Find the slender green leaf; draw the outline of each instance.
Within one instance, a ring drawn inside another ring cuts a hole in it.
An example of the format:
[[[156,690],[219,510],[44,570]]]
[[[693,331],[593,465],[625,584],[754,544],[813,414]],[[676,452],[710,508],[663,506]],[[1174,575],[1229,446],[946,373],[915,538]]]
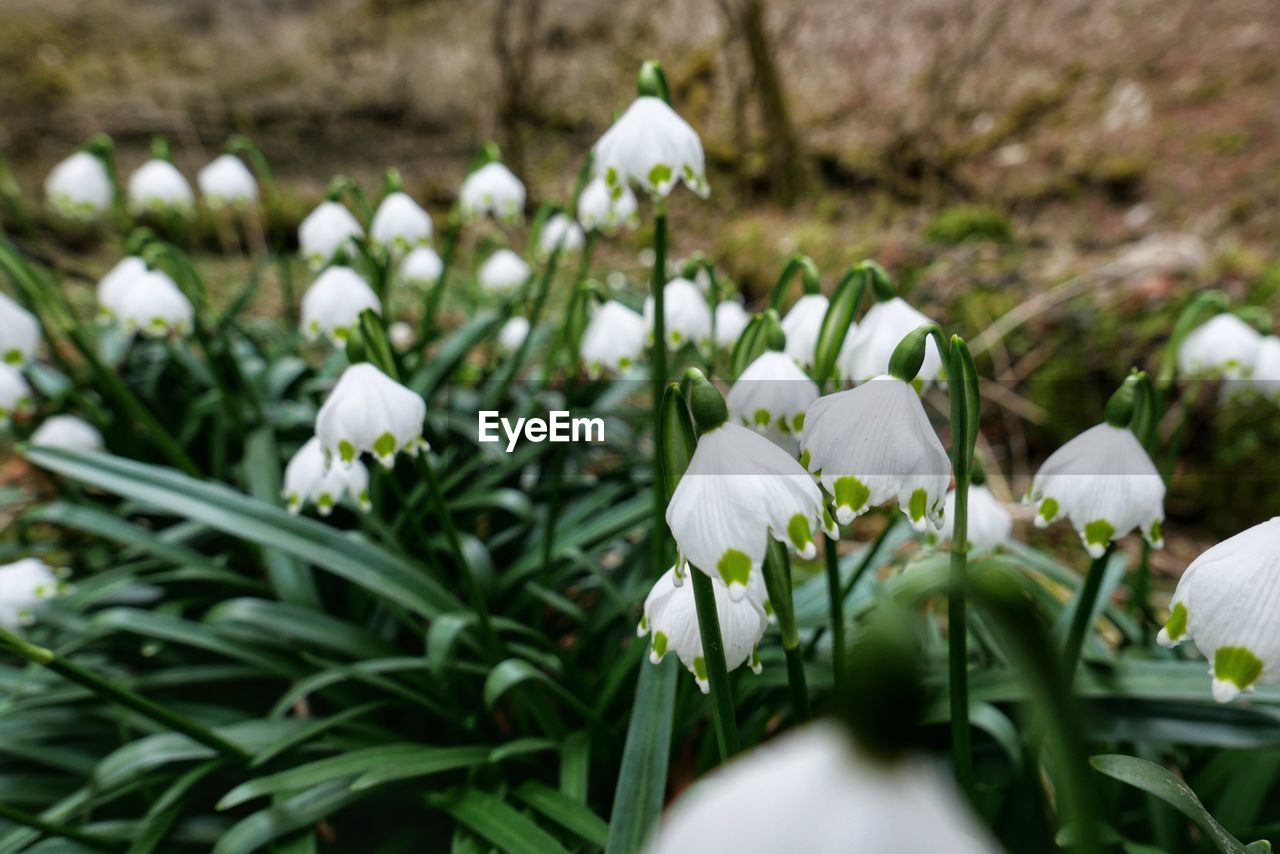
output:
[[[606,822],[585,806],[567,797],[559,791],[535,781],[526,781],[511,792],[515,797],[554,822],[594,845],[603,847],[607,840],[609,828]]]
[[[488,841],[502,851],[511,854],[562,854],[566,849],[552,836],[527,817],[514,809],[499,797],[476,789],[469,788],[429,795],[427,800],[430,805],[446,812],[457,821]]]

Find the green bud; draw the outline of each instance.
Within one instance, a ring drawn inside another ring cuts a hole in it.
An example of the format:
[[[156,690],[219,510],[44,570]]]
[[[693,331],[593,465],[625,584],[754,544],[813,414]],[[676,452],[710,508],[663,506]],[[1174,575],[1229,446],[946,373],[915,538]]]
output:
[[[765,349],[774,352],[780,352],[784,350],[786,345],[786,336],[781,326],[780,318],[776,310],[769,308],[764,314],[763,328],[764,344]]]
[[[394,168],[388,168],[384,174],[383,181],[383,191],[384,195],[389,195],[393,193],[403,191],[403,181],[400,172]]]
[[[664,72],[660,63],[655,60],[646,60],[642,66],[637,78],[637,92],[639,96],[659,97],[670,106],[671,96],[669,86]]]
[[[96,133],[87,140],[84,146],[84,150],[89,153],[104,160],[108,160],[114,156],[115,148],[113,139],[108,135],[104,133]]]
[[[1106,422],[1112,426],[1124,428],[1129,426],[1133,419],[1135,411],[1136,395],[1143,375],[1137,371],[1133,371],[1124,381],[1108,401],[1105,411]]]
[[[166,137],[160,135],[153,137],[151,144],[152,159],[167,161],[171,161],[172,157],[170,145]]]
[[[689,367],[683,376],[689,390],[689,408],[700,432],[707,432],[724,424],[728,419],[728,410],[723,396],[697,367]]]
[[[813,377],[819,383],[825,382],[833,373],[838,355],[855,317],[866,288],[866,277],[861,265],[850,268],[837,284],[821,326],[815,350]]]
[[[863,261],[862,265],[868,274],[877,302],[885,302],[897,297],[896,288],[890,275],[885,268],[873,260],[868,259]]]
[[[896,348],[889,362],[889,373],[894,377],[909,383],[915,379],[923,364],[928,339],[931,333],[938,330],[937,324],[929,323],[921,326],[906,335]]]
[[[151,229],[144,226],[133,229],[127,236],[124,246],[126,255],[137,256],[142,256],[146,247],[157,238]]]
[[[501,162],[501,152],[496,142],[490,140],[481,145],[472,161],[470,171],[473,172],[491,163],[497,162]]]
[[[667,500],[673,495],[680,479],[688,466],[696,447],[696,435],[684,394],[676,383],[671,383],[667,387],[662,399],[660,413],[661,427],[658,438],[658,454],[661,462]]]
[[[970,473],[970,484],[973,486],[980,486],[984,485],[986,481],[985,468],[980,459],[975,454]]]

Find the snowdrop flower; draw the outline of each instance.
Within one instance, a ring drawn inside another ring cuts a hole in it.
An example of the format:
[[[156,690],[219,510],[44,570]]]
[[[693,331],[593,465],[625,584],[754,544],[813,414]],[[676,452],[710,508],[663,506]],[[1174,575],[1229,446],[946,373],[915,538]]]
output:
[[[491,162],[470,173],[464,181],[460,191],[459,203],[463,221],[474,222],[488,214],[508,226],[521,222],[526,201],[526,190],[524,184],[501,162]]]
[[[806,412],[820,394],[818,386],[803,372],[791,357],[783,352],[766,351],[746,367],[727,394],[726,402],[733,420],[756,431],[794,456],[799,447],[798,436],[803,428]]]
[[[528,336],[530,329],[530,322],[522,316],[512,316],[503,326],[497,335],[497,344],[499,349],[506,353],[514,353],[521,345]]]
[[[647,334],[645,321],[638,313],[616,301],[610,300],[601,305],[595,312],[584,331],[580,345],[580,356],[589,376],[593,379],[600,377],[606,371],[613,374],[625,374],[643,354]]]
[[[702,693],[709,693],[709,681],[702,645],[693,587],[679,582],[676,568],[672,567],[657,581],[645,601],[642,619],[637,627],[637,636],[651,635],[650,662],[659,664],[668,652],[673,652],[694,677]],[[764,609],[755,596],[747,596],[738,601],[731,598],[727,586],[714,577],[712,583],[723,643],[727,669],[731,671],[749,660],[752,671],[758,675],[762,668],[756,647],[770,623]]]
[[[293,456],[285,468],[282,495],[287,501],[289,513],[298,514],[306,502],[313,502],[321,516],[328,516],[344,493],[350,496],[364,513],[373,508],[368,494],[369,474],[363,463],[357,460],[346,466],[330,463],[318,438],[313,436]]]
[[[839,359],[843,378],[848,381],[862,382],[887,372],[892,355],[905,336],[921,326],[932,322],[898,296],[883,302],[878,302],[868,310],[860,323],[850,330]],[[926,384],[939,378],[942,362],[936,344],[931,335],[927,342],[923,364],[917,378]]]
[[[143,258],[135,256],[127,256],[118,261],[99,281],[96,290],[99,320],[108,321],[118,316],[120,301],[125,293],[132,287],[134,283],[149,271]]]
[[[227,207],[241,209],[256,204],[258,197],[258,186],[253,174],[239,158],[229,153],[223,153],[197,172],[197,184],[206,203],[210,209],[217,210]]]
[[[1259,684],[1280,683],[1280,616],[1275,608],[1280,589],[1280,516],[1242,532],[1210,549],[1195,559],[1180,578],[1173,597],[1171,615],[1156,639],[1163,646],[1172,647],[1189,638],[1209,660],[1212,696],[1219,702],[1228,702]]]
[[[383,247],[398,256],[430,242],[434,230],[430,215],[408,195],[400,190],[387,195],[378,207],[370,227],[370,238],[375,245]]]
[[[311,341],[323,334],[335,346],[344,346],[358,323],[360,314],[367,308],[381,314],[381,305],[377,296],[361,276],[349,267],[332,266],[322,272],[301,299],[301,327],[304,335]]]
[[[658,197],[667,197],[679,180],[704,199],[709,195],[702,144],[695,130],[659,97],[640,96],[593,146],[593,167],[595,175],[602,177],[616,199],[617,188],[635,184]]]
[[[435,285],[443,272],[443,262],[437,253],[429,247],[419,246],[411,251],[401,262],[398,270],[401,281],[410,286],[427,289]]]
[[[343,205],[334,201],[325,201],[315,208],[299,225],[298,236],[301,255],[313,270],[317,270],[334,258],[339,252],[351,253],[355,247],[352,238],[364,237],[363,229],[352,213]]]
[[[704,296],[695,283],[683,278],[677,278],[666,283],[664,291],[665,335],[667,348],[672,351],[679,350],[685,343],[692,343],[700,349],[706,345],[710,337],[711,311]],[[654,321],[654,302],[651,294],[644,303],[644,317],[647,333],[652,336]]]
[[[67,586],[58,579],[66,573],[51,568],[36,558],[28,558],[0,567],[0,627],[12,632],[34,623],[34,611],[39,604],[67,590]]]
[[[44,186],[46,201],[57,214],[67,219],[88,222],[95,220],[110,209],[114,195],[114,187],[106,167],[102,160],[86,151],[79,151],[57,164],[47,176]]]
[[[515,252],[506,248],[501,248],[492,253],[481,266],[477,275],[480,286],[483,291],[490,294],[511,294],[528,280],[532,273],[530,266]]]
[[[940,528],[951,474],[951,464],[911,384],[886,374],[853,389],[819,398],[808,410],[801,438],[801,460],[834,498],[837,520],[845,525],[871,508],[895,497],[917,531],[924,531],[929,524]]]
[[[0,362],[13,366],[22,366],[33,359],[41,338],[40,324],[35,316],[4,293],[0,291]]]
[[[732,349],[750,321],[750,315],[739,302],[728,300],[719,303],[716,307],[714,315],[715,327],[715,340],[716,346],[722,349]]]
[[[829,304],[828,298],[820,294],[807,294],[800,297],[781,321],[781,327],[786,337],[785,353],[806,369],[812,368],[815,357],[816,345]]]
[[[50,447],[79,452],[91,452],[103,450],[104,442],[101,433],[92,425],[80,418],[68,415],[57,415],[46,418],[31,437],[30,442],[33,446]]]
[[[129,208],[135,215],[147,213],[168,213],[189,214],[194,206],[194,194],[188,181],[174,165],[166,160],[152,159],[137,169],[128,179],[126,196]]]
[[[33,401],[31,389],[19,368],[0,362],[0,428],[7,427],[14,415],[29,411]]]
[[[422,397],[393,380],[375,366],[367,363],[357,363],[346,368],[317,415],[315,429],[324,453],[341,461],[342,466],[351,466],[362,452],[371,452],[384,467],[390,468],[398,451],[415,457],[419,448],[427,445],[421,434],[427,407]]]
[[[416,339],[413,327],[405,321],[397,321],[389,325],[387,332],[389,343],[399,352],[405,352],[412,347]]]
[[[1009,541],[1012,533],[1012,516],[1002,503],[995,497],[985,485],[971,484],[968,494],[967,536],[969,554],[988,553]],[[955,490],[951,490],[946,496],[943,523],[940,533],[940,540],[947,541],[952,539],[954,531]]]
[[[1178,368],[1185,377],[1210,376],[1236,380],[1249,376],[1263,338],[1252,326],[1234,315],[1224,313],[1215,316],[1186,336],[1178,350]]]
[[[1162,545],[1161,527],[1164,516],[1165,485],[1154,464],[1134,434],[1128,428],[1102,423],[1081,433],[1050,455],[1034,478],[1028,499],[1036,502],[1035,525],[1042,528],[1063,515],[1071,521],[1092,558],[1100,558],[1112,542],[1139,528],[1151,546],[1158,548]]]
[[[770,535],[807,560],[816,555],[815,533],[829,529],[820,491],[796,460],[769,440],[738,424],[727,422],[702,434],[691,460],[668,505],[665,518],[681,553],[676,578],[682,578],[687,563],[726,584],[732,601],[740,601],[761,571]]]
[[[603,178],[597,177],[590,181],[578,198],[578,220],[584,230],[589,231],[595,230],[614,235],[622,226],[634,229],[639,225],[638,204],[629,186],[620,186],[611,191]]]
[[[731,851],[735,854],[774,854],[779,851],[800,851],[809,854],[934,854],[994,854],[1000,850],[973,818],[946,774],[923,757],[910,756],[889,762],[875,759],[861,752],[835,722],[819,721],[796,729],[747,752],[698,781],[669,808],[646,854],[685,854],[708,851]]]
[[[1280,337],[1266,336],[1259,343],[1250,374],[1254,387],[1258,394],[1273,401],[1280,402]]]
[[[559,244],[562,252],[578,252],[584,247],[585,236],[581,227],[565,214],[557,213],[548,218],[542,227],[539,237],[538,251],[541,258],[549,258]]]
[[[191,330],[194,312],[191,303],[168,275],[158,270],[152,270],[139,275],[122,291],[114,306],[116,317],[127,331],[139,333],[146,337],[162,337],[170,334],[183,335]]]

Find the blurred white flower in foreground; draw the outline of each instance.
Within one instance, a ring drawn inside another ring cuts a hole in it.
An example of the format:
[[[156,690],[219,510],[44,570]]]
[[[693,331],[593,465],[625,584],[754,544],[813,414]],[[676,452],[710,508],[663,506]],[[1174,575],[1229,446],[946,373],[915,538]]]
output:
[[[703,147],[696,131],[660,98],[641,95],[593,146],[593,168],[595,175],[603,177],[611,193],[634,183],[656,196],[667,197],[679,180],[704,199],[710,192],[706,179]]]
[[[328,461],[318,437],[313,436],[291,458],[284,471],[282,496],[286,499],[290,513],[297,514],[307,502],[313,503],[321,515],[328,516],[345,492],[365,513],[372,508],[368,492],[369,475],[365,466],[358,459],[347,466]]]
[[[135,214],[151,213],[188,215],[194,207],[194,194],[187,180],[172,163],[165,160],[154,159],[145,163],[132,173],[128,179],[126,196],[129,210]]]
[[[750,364],[733,384],[726,397],[731,418],[764,436],[794,456],[798,449],[798,437],[804,425],[805,414],[819,395],[819,388],[800,368],[792,357],[783,352],[766,351]]]
[[[335,201],[324,201],[308,214],[299,225],[298,236],[301,256],[313,270],[318,270],[341,252],[352,254],[356,250],[352,238],[363,237],[363,229],[352,213],[343,205]]]
[[[357,363],[346,368],[322,406],[316,418],[315,432],[325,452],[345,465],[352,465],[361,453],[369,452],[385,467],[391,467],[398,452],[416,456],[420,447],[426,446],[422,433],[427,408],[422,397],[389,377],[375,366],[367,363]]]
[[[491,162],[470,173],[464,181],[459,194],[460,211],[464,221],[473,222],[487,215],[509,225],[521,222],[526,201],[526,190],[524,184],[501,162]]]
[[[1009,541],[1012,533],[1012,516],[1006,508],[990,491],[985,485],[971,484],[968,494],[967,539],[970,554],[988,553]],[[940,534],[940,540],[949,541],[953,536],[954,526],[955,493],[953,489],[946,496],[943,522]]]
[[[19,368],[0,362],[0,428],[6,427],[14,415],[28,411],[33,403],[32,390]]]
[[[99,280],[96,290],[99,320],[110,321],[118,315],[120,302],[124,295],[148,270],[146,263],[142,258],[135,256],[126,256],[119,261]]]
[[[490,294],[510,294],[517,290],[528,280],[532,273],[530,266],[515,252],[507,248],[500,248],[492,253],[480,267],[477,276],[481,290]]]
[[[508,319],[499,332],[497,338],[498,349],[506,353],[513,353],[519,348],[529,334],[530,326],[529,320],[521,316],[513,316]]]
[[[41,330],[38,320],[34,315],[3,292],[0,292],[0,362],[14,366],[21,366],[32,360],[41,339]]]
[[[443,271],[443,261],[434,250],[428,247],[421,246],[414,249],[401,261],[398,272],[401,280],[404,284],[417,288],[428,289],[437,283]]]
[[[258,199],[258,187],[255,177],[246,165],[237,157],[228,153],[224,153],[199,170],[197,174],[197,184],[204,199],[209,208],[216,210],[226,207],[241,209],[255,204]]]
[[[549,258],[559,244],[562,252],[568,253],[580,251],[585,244],[585,236],[581,227],[564,213],[556,213],[548,218],[543,225],[539,236],[538,253],[541,258]]]
[[[637,312],[614,300],[606,302],[596,310],[583,333],[580,346],[580,356],[589,376],[594,379],[606,372],[625,375],[643,354],[647,334],[645,321]]]
[[[801,460],[834,498],[837,518],[842,525],[895,496],[917,532],[924,531],[929,524],[940,528],[951,474],[950,460],[937,437],[915,390],[906,381],[882,375],[856,388],[819,398],[807,412],[801,439]]]
[[[861,753],[836,722],[818,721],[793,730],[738,757],[698,781],[669,808],[647,850],[648,854],[699,854],[722,851],[737,854],[775,854],[790,851],[809,854],[994,854],[1000,850],[969,812],[946,773],[923,757],[910,756],[886,762]]]
[[[1071,521],[1089,554],[1095,559],[1101,557],[1110,543],[1138,528],[1153,547],[1162,546],[1161,526],[1164,516],[1165,485],[1154,464],[1130,429],[1103,423],[1084,431],[1050,455],[1034,478],[1028,499],[1036,502],[1035,526],[1045,527],[1063,514]]]
[[[1261,684],[1280,683],[1280,575],[1280,516],[1247,530],[1209,549],[1192,562],[1179,580],[1172,602],[1172,614],[1156,640],[1168,648],[1190,638],[1210,662],[1212,696],[1219,702],[1227,702]]]
[[[104,444],[102,434],[92,425],[78,417],[67,415],[56,415],[45,419],[31,437],[30,442],[31,446],[49,447],[78,452],[90,452],[102,450]]]
[[[859,324],[850,330],[840,356],[841,375],[847,381],[862,382],[888,372],[890,360],[896,348],[909,333],[930,322],[929,318],[910,306],[899,296],[884,302],[878,302],[869,309]],[[925,384],[939,378],[942,366],[941,358],[934,340],[931,336],[927,341],[923,364],[916,377]]]
[[[822,323],[828,310],[829,304],[828,298],[820,294],[805,294],[798,299],[781,321],[781,327],[786,337],[785,353],[806,369],[812,368],[815,356],[816,346]]]
[[[114,306],[116,318],[126,331],[138,333],[146,337],[163,337],[171,334],[181,336],[191,331],[194,314],[191,303],[168,275],[161,271],[151,270],[139,275],[123,290]]]
[[[1187,377],[1211,377],[1238,380],[1249,376],[1263,338],[1252,326],[1234,315],[1225,313],[1217,315],[1188,334],[1178,349],[1178,367],[1181,374]]]
[[[750,321],[751,316],[740,303],[733,300],[721,301],[716,307],[714,314],[715,336],[715,343],[718,348],[725,349],[732,349]]]
[[[349,267],[333,266],[324,270],[302,297],[300,309],[301,329],[308,340],[323,335],[335,346],[343,346],[357,326],[360,314],[367,308],[381,314],[380,301],[372,289],[359,274]]]
[[[794,458],[765,438],[741,425],[728,422],[707,431],[699,438],[695,452],[667,507],[666,519],[680,554],[676,579],[682,578],[687,563],[726,584],[731,600],[740,601],[760,574],[770,535],[805,559],[813,558],[817,552],[814,535],[829,528],[820,490]]]
[[[595,177],[585,187],[578,200],[578,220],[585,231],[597,230],[610,234],[616,233],[621,227],[636,228],[639,224],[638,207],[636,199],[630,187],[620,186],[612,192],[602,177]]]
[[[66,574],[51,568],[36,558],[27,558],[0,567],[0,627],[10,631],[15,631],[34,622],[35,610],[39,604],[67,590],[60,577]]]
[[[433,228],[431,217],[420,205],[404,192],[397,191],[389,194],[382,200],[372,220],[369,235],[373,244],[386,249],[398,256],[408,253],[416,247],[428,244],[432,238]]]
[[[57,164],[50,172],[45,181],[44,187],[47,204],[58,214],[64,218],[86,222],[97,219],[110,209],[113,200],[114,190],[110,176],[102,160],[86,151],[78,151]]]
[[[667,347],[671,351],[679,350],[685,343],[692,343],[699,348],[706,347],[710,336],[711,312],[704,296],[695,283],[683,278],[677,278],[666,283],[664,291],[665,335]],[[644,318],[648,334],[652,335],[654,323],[654,302],[651,294],[644,303]]]
[[[708,673],[704,657],[693,586],[677,583],[677,572],[674,566],[658,580],[645,600],[642,618],[637,628],[637,636],[651,635],[649,661],[659,664],[668,652],[673,652],[694,677],[702,693],[709,693]],[[738,601],[732,599],[725,584],[714,577],[712,582],[727,668],[732,671],[749,660],[751,669],[758,674],[762,668],[756,647],[770,623],[758,596],[750,595]],[[758,586],[763,591],[762,579]]]

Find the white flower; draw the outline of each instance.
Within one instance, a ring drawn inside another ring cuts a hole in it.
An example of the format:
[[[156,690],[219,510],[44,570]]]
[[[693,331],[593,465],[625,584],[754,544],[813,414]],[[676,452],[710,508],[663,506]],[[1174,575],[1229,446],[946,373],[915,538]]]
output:
[[[426,413],[426,404],[421,396],[396,382],[376,367],[367,363],[357,363],[346,368],[318,413],[315,426],[316,434],[325,453],[349,466],[364,452],[371,452],[384,467],[391,467],[398,451],[415,457],[419,448],[427,446],[421,435]]]
[[[136,214],[151,212],[188,214],[194,206],[194,194],[187,180],[172,163],[164,160],[154,159],[145,163],[129,176],[126,197],[130,211]]]
[[[819,388],[800,368],[790,356],[782,352],[766,351],[751,363],[733,384],[725,398],[732,419],[758,432],[791,454],[796,452],[799,444],[797,438],[803,428],[806,412],[820,394]]]
[[[138,275],[121,293],[114,307],[117,319],[127,331],[135,331],[147,337],[162,337],[170,334],[183,335],[191,330],[194,312],[191,303],[168,275],[158,270],[152,270]]]
[[[593,149],[593,174],[604,178],[610,191],[616,194],[617,189],[634,183],[656,196],[667,197],[679,180],[704,199],[709,195],[702,144],[695,130],[659,97],[641,96],[632,103],[626,111],[596,143]]]
[[[557,213],[548,218],[542,227],[539,237],[538,251],[541,257],[549,258],[559,244],[562,252],[578,252],[584,247],[585,236],[581,227],[565,214]]]
[[[521,345],[529,334],[530,324],[528,320],[521,316],[513,316],[508,319],[499,332],[497,338],[498,349],[506,353],[514,353]]]
[[[1035,526],[1045,527],[1061,515],[1066,515],[1080,536],[1086,549],[1093,558],[1101,557],[1110,543],[1139,528],[1153,548],[1162,546],[1161,526],[1164,516],[1165,485],[1154,464],[1134,434],[1129,429],[1102,423],[1081,433],[1050,455],[1034,478],[1028,499],[1036,501]]]
[[[102,450],[104,443],[102,435],[93,425],[78,417],[67,415],[56,415],[45,419],[31,437],[30,442],[33,446],[50,447],[79,452],[89,452]]]
[[[258,198],[258,187],[254,175],[238,157],[228,153],[223,153],[197,172],[197,184],[209,208],[216,210],[226,207],[244,208],[255,204]]]
[[[22,366],[33,359],[41,338],[41,330],[38,320],[33,314],[4,293],[0,291],[0,362],[14,366]]]
[[[895,497],[917,531],[924,531],[929,524],[940,528],[952,467],[914,389],[904,381],[889,376],[881,376],[856,388],[819,398],[807,412],[801,439],[801,460],[834,498],[838,522],[846,524],[873,507]]]
[[[46,201],[57,214],[68,219],[88,222],[96,219],[110,209],[114,195],[114,188],[105,164],[97,157],[85,151],[78,151],[59,163],[49,172],[44,185]]]
[[[820,294],[807,294],[800,297],[781,321],[781,327],[786,337],[785,352],[805,369],[813,368],[816,346],[822,324],[829,307],[828,298]]]
[[[429,247],[419,246],[411,251],[401,262],[399,268],[399,274],[401,281],[410,286],[426,289],[437,283],[443,271],[443,262],[437,253]]]
[[[361,276],[349,267],[333,266],[323,270],[301,299],[301,329],[310,340],[324,334],[334,346],[343,346],[358,324],[360,314],[367,308],[381,314],[381,305],[377,296]]]
[[[719,303],[716,307],[714,315],[715,329],[715,340],[716,346],[722,349],[733,349],[752,316],[736,301],[728,300]]]
[[[372,508],[368,492],[369,474],[363,463],[357,460],[348,465],[330,464],[318,438],[313,436],[291,458],[284,471],[282,496],[287,500],[289,513],[297,514],[308,501],[314,503],[320,514],[327,517],[345,492],[365,513]]]
[[[770,535],[788,546],[806,560],[817,555],[813,534],[828,529],[821,493],[810,477],[792,457],[765,438],[740,425],[728,422],[701,435],[691,460],[668,505],[665,518],[680,552],[678,579],[687,563],[726,583],[731,600],[739,601],[761,571]]]
[[[32,391],[21,371],[16,367],[0,362],[0,428],[6,427],[14,415],[28,411],[33,404]]]
[[[387,195],[378,207],[370,227],[370,238],[374,244],[386,248],[398,256],[430,242],[433,231],[433,225],[429,214],[406,193],[398,191]]]
[[[578,220],[584,230],[589,231],[596,230],[611,234],[616,233],[621,227],[636,228],[639,224],[638,207],[636,199],[630,187],[621,186],[611,191],[603,178],[597,177],[590,181],[578,198]]]
[[[1178,351],[1178,368],[1184,376],[1210,376],[1236,380],[1247,377],[1255,362],[1262,337],[1252,326],[1234,315],[1224,313],[1215,316],[1186,336]]]
[[[481,289],[490,294],[509,294],[516,290],[528,280],[532,272],[530,266],[515,252],[506,248],[501,248],[492,253],[481,266],[477,275]]]
[[[146,263],[142,258],[135,256],[126,256],[118,262],[99,280],[96,291],[99,310],[99,319],[105,321],[115,318],[118,314],[120,302],[124,295],[148,270]]]
[[[491,162],[469,174],[464,181],[459,194],[460,211],[464,221],[472,222],[489,215],[506,224],[518,224],[522,218],[526,200],[526,190],[524,185],[503,163]]]
[[[413,327],[405,321],[397,321],[389,325],[387,332],[389,343],[399,352],[404,352],[411,348],[416,340]]]
[[[776,854],[783,851],[812,854],[994,854],[1000,850],[973,818],[946,773],[922,757],[908,757],[891,762],[874,759],[860,752],[836,722],[820,721],[796,729],[743,754],[698,781],[669,808],[646,854],[694,854],[698,852],[732,852],[736,854]]]
[[[625,374],[644,353],[646,334],[646,323],[638,313],[616,301],[610,300],[601,305],[595,312],[584,331],[580,345],[580,357],[590,377],[597,378],[606,371],[615,374]]]
[[[643,616],[637,628],[637,636],[651,635],[650,661],[659,664],[668,652],[673,652],[694,677],[703,694],[709,692],[708,673],[704,657],[693,586],[680,583],[676,568],[672,567],[654,585],[644,604]],[[727,669],[734,670],[749,660],[752,671],[758,674],[762,668],[756,647],[770,623],[764,609],[757,596],[747,596],[738,601],[731,598],[727,587],[719,579],[711,578]]]
[[[1254,690],[1255,685],[1280,683],[1280,611],[1276,611],[1280,595],[1280,516],[1251,528],[1209,549],[1194,561],[1180,578],[1172,600],[1172,612],[1157,641],[1168,648],[1190,638],[1209,660],[1213,697],[1220,702],[1229,702],[1241,692]]]
[[[710,338],[711,311],[704,296],[695,283],[683,278],[676,278],[666,284],[664,290],[665,337],[668,350],[676,351],[689,342],[700,348],[705,347]],[[648,334],[652,335],[654,327],[654,302],[651,294],[644,303],[644,318]]]
[[[1258,394],[1273,401],[1280,402],[1280,337],[1268,336],[1259,342],[1250,374],[1255,389]]]
[[[59,581],[60,572],[54,570],[36,558],[27,558],[0,567],[0,626],[10,631],[15,631],[34,622],[34,610],[40,603],[66,591],[66,585]]]
[[[842,377],[848,381],[862,382],[888,372],[890,360],[896,348],[907,334],[930,322],[928,318],[910,306],[899,296],[884,302],[878,302],[868,310],[860,323],[849,332],[839,359]],[[942,362],[935,342],[931,335],[927,342],[923,364],[917,378],[925,384],[939,378]]]
[[[343,205],[334,201],[325,201],[315,208],[299,225],[298,236],[301,255],[313,270],[317,270],[334,258],[339,252],[353,253],[355,246],[352,238],[363,237],[363,229],[352,213]]]
[[[1002,503],[995,497],[985,485],[971,485],[968,494],[967,539],[970,554],[987,553],[1008,542],[1012,533],[1012,516]],[[940,533],[941,540],[950,541],[954,533],[955,490],[951,490],[946,496],[943,523]]]

